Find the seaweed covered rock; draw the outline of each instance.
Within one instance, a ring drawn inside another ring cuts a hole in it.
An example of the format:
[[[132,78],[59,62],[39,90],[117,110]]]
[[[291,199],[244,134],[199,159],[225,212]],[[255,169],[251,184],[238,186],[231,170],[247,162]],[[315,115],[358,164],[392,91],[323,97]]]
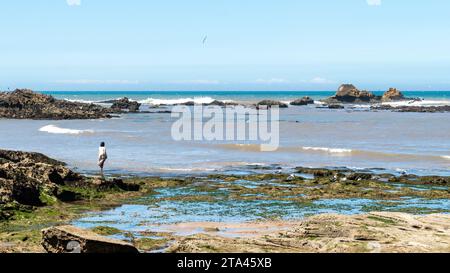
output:
[[[32,153],[0,150],[0,204],[15,202],[26,205],[39,206],[45,204],[47,196],[56,196],[58,192],[58,185],[62,185],[70,182],[83,181],[83,177],[67,168],[64,163],[50,158],[40,153]]]
[[[21,119],[50,119],[54,120],[73,119],[89,119],[110,118],[110,110],[98,105],[58,100],[51,96],[37,93],[27,89],[18,89],[12,92],[0,92],[0,118]]]
[[[82,229],[72,226],[59,226],[42,230],[43,239],[42,241],[42,245],[47,252],[52,253],[98,253],[96,254],[130,253],[137,254],[139,251],[130,243],[101,236],[91,231]]]

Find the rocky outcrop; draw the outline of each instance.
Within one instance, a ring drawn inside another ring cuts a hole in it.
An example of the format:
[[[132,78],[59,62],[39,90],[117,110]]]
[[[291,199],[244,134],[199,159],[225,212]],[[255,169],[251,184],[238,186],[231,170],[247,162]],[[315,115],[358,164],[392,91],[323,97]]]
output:
[[[268,107],[277,106],[280,108],[288,108],[288,105],[285,103],[279,101],[269,100],[264,100],[256,104],[257,107],[266,106]]]
[[[51,96],[33,92],[33,91],[25,89],[19,90],[19,89],[12,92],[4,92],[0,93],[0,118],[21,119],[50,119],[54,120],[71,119],[88,119],[111,118],[109,110],[98,105],[73,102],[62,100],[58,100]]]
[[[351,84],[342,84],[335,95],[327,99],[323,100],[326,103],[332,104],[341,103],[376,103],[398,101],[407,100],[411,100],[410,98],[406,98],[403,93],[398,90],[394,88],[391,88],[381,96],[378,96],[371,92],[367,91],[361,91]]]
[[[367,91],[361,91],[351,84],[342,84],[339,88],[336,94],[332,97],[325,100],[324,101],[328,103],[371,103],[378,102],[382,99],[380,97],[376,96],[372,93]]]
[[[383,94],[382,99],[383,102],[388,102],[404,100],[406,99],[402,93],[398,90],[394,88],[390,88],[388,91]]]
[[[120,112],[129,112],[134,113],[139,112],[139,109],[141,105],[140,103],[136,101],[131,101],[126,97],[121,99],[112,101],[112,105],[111,108],[113,111]]]
[[[371,110],[384,110],[396,112],[407,112],[426,113],[439,113],[450,112],[450,105],[438,106],[412,106],[406,105],[400,106],[382,105],[378,105],[380,106],[375,106],[371,107]]]
[[[45,203],[45,196],[64,197],[68,195],[65,191],[61,189],[57,186],[61,185],[80,182],[84,180],[81,176],[73,172],[63,165],[64,163],[49,158],[42,154],[0,150],[0,204],[15,202],[26,205],[39,206]]]
[[[98,190],[103,190],[120,189],[128,191],[135,191],[139,190],[139,186],[126,183],[119,179],[108,180],[97,178],[86,178],[72,171],[66,167],[64,163],[50,158],[42,154],[24,152],[0,150],[0,205],[14,202],[25,205],[34,206],[41,206],[57,200],[70,202],[78,200],[83,198],[75,191],[67,190],[68,187],[77,188],[88,188]]]
[[[119,253],[122,254],[135,254],[139,252],[132,244],[122,241],[101,236],[91,231],[81,229],[71,226],[61,226],[57,227],[42,230],[43,239],[42,245],[48,253],[86,253],[109,254]]]
[[[314,100],[309,97],[304,97],[300,99],[298,99],[290,103],[290,105],[297,106],[303,106],[311,104],[314,104]]]

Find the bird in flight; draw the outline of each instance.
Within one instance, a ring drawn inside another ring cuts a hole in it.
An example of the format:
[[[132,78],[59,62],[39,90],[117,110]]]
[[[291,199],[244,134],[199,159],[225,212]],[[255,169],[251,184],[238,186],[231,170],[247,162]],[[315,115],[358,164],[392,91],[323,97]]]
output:
[[[208,36],[205,36],[202,43],[205,44],[208,38]]]

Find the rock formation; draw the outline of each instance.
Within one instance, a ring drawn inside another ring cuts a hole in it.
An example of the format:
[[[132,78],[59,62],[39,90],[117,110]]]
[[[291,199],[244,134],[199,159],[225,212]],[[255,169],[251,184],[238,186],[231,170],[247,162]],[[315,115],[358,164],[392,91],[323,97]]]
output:
[[[381,96],[378,96],[371,92],[367,91],[361,91],[351,84],[342,84],[335,95],[327,99],[323,100],[326,103],[332,104],[333,103],[376,103],[396,101],[407,100],[411,100],[404,97],[404,95],[398,90],[394,88],[391,88]]]
[[[18,89],[12,92],[0,92],[0,118],[21,119],[54,119],[58,120],[65,119],[92,119],[107,118],[111,117],[109,110],[98,105],[81,103],[58,100],[51,96],[37,93],[30,90],[24,89],[20,90]]]
[[[141,104],[136,101],[132,101],[130,100],[126,97],[123,98],[118,100],[116,100],[112,101],[112,105],[111,108],[113,111],[122,112],[129,112],[134,113],[139,112],[139,107],[140,109]]]
[[[309,97],[304,97],[300,99],[298,99],[290,103],[290,105],[297,106],[304,106],[310,104],[314,104],[314,100]]]
[[[64,163],[49,158],[42,154],[0,150],[0,204],[4,204],[12,202],[16,202],[25,205],[39,206],[45,204],[44,196],[64,197],[68,194],[57,186],[68,183],[74,183],[83,181],[82,177],[64,166]]]
[[[132,244],[122,241],[101,236],[91,231],[80,229],[73,226],[59,226],[42,230],[43,239],[42,244],[46,251],[50,253],[85,253],[108,254],[120,253],[123,254],[129,253],[130,254],[140,253]]]
[[[380,97],[375,96],[373,93],[366,91],[361,91],[351,84],[342,84],[339,88],[336,94],[332,97],[326,100],[326,102],[331,103],[371,103],[380,101]]]
[[[382,97],[382,101],[385,102],[397,101],[401,100],[405,100],[405,98],[403,94],[398,90],[394,88],[390,88],[387,92],[386,91]]]

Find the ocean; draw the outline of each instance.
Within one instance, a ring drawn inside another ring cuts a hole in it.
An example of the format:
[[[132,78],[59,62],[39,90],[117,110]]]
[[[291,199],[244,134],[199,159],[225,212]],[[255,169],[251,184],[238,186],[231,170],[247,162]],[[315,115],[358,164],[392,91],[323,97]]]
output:
[[[109,156],[105,172],[113,174],[179,175],[219,172],[249,172],[257,168],[271,168],[288,172],[297,166],[314,167],[347,167],[357,169],[384,169],[391,172],[402,172],[422,174],[450,175],[450,113],[399,113],[384,111],[369,111],[366,105],[334,110],[320,108],[316,104],[302,107],[292,107],[280,110],[280,148],[273,152],[261,152],[254,143],[234,141],[174,141],[171,135],[171,128],[175,120],[170,114],[156,113],[124,114],[119,118],[96,120],[33,121],[29,120],[0,120],[0,148],[41,152],[68,163],[70,167],[87,174],[97,172],[96,162],[99,142],[106,141]],[[43,91],[60,99],[99,103],[103,101],[125,97],[141,102],[144,109],[154,106],[192,101],[209,103],[215,100],[245,102],[255,102],[265,99],[272,99],[288,102],[307,95],[317,100],[334,95],[333,91],[314,92],[254,91],[206,92],[202,91],[168,92],[152,91],[144,92],[116,91],[112,92],[88,91],[79,92],[55,91]],[[450,91],[404,92],[407,97],[419,97],[425,99],[411,105],[450,105]],[[170,106],[161,106],[159,110],[170,109]]]

